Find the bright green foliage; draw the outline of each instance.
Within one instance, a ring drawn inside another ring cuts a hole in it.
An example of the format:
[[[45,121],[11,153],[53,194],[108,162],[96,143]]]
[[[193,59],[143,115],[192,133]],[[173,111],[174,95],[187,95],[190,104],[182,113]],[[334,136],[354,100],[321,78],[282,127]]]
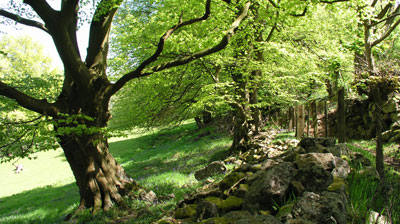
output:
[[[44,55],[42,47],[27,37],[11,38],[4,38],[0,40],[0,48],[2,52],[0,55],[0,80],[5,83],[33,97],[44,98],[54,101],[62,83],[62,78],[57,70],[51,67],[51,60]],[[55,148],[55,141],[51,126],[48,122],[47,117],[38,115],[34,112],[18,107],[17,103],[4,97],[0,97],[0,161],[4,162],[16,157],[29,157],[31,153],[40,150],[49,150]]]
[[[178,122],[192,117],[204,110],[205,98],[216,96],[211,90],[215,87],[208,87],[214,82],[209,71],[210,64],[206,67],[209,61],[217,57],[211,56],[184,66],[173,69],[136,80],[131,81],[128,88],[123,90],[114,98],[112,106],[114,118],[111,122],[111,128],[129,128],[133,126],[154,126],[163,125],[173,122]],[[179,21],[179,18],[188,19],[200,16],[204,9],[204,1],[168,0],[164,1],[129,1],[124,4],[116,18],[112,45],[112,57],[110,61],[111,73],[117,78],[117,74],[121,74],[135,66],[153,53],[157,46],[155,44],[166,29],[170,28]],[[181,29],[166,42],[165,51],[161,54],[159,62],[161,63],[173,57],[186,55],[211,46],[220,41],[221,33],[227,28],[220,24],[228,24],[227,21],[231,21],[234,16],[234,11],[230,10],[223,1],[213,1],[212,14],[211,18],[197,25],[195,30],[192,26]],[[220,99],[209,99],[214,102],[218,101],[222,103]],[[182,8],[178,13],[175,8]]]
[[[201,115],[202,111],[210,111],[214,116],[229,113],[232,109],[230,105],[234,102],[244,102],[237,94],[237,89],[231,77],[233,65],[236,72],[241,74],[249,89],[256,88],[258,93],[258,102],[250,107],[267,108],[286,108],[298,101],[303,102],[321,99],[327,96],[326,82],[333,83],[334,87],[347,86],[352,82],[354,49],[358,42],[356,37],[357,27],[357,15],[348,3],[338,4],[323,4],[315,2],[293,1],[279,1],[279,7],[272,5],[271,1],[258,1],[254,5],[249,16],[243,23],[231,45],[224,51],[188,65],[132,82],[129,88],[116,97],[113,105],[114,119],[111,123],[113,128],[128,128],[132,126],[142,126],[161,125]],[[149,55],[156,46],[147,43],[152,39],[154,44],[164,30],[178,20],[181,13],[174,11],[176,5],[188,6],[183,11],[184,18],[194,15],[202,6],[192,1],[136,1],[131,5],[126,4],[117,17],[114,32],[113,57],[110,69],[116,74],[138,64],[144,57]],[[213,30],[213,27],[220,27],[220,23],[232,16],[231,11],[237,10],[231,5],[226,5],[221,1],[213,10],[213,18],[201,24],[202,28],[186,32],[190,27],[184,29],[167,43],[169,50],[160,56],[167,59],[172,56],[189,54],[217,40],[220,30]],[[262,60],[257,59],[255,51],[262,51]],[[254,77],[253,72],[259,70],[263,76]],[[184,42],[178,46],[175,41]],[[302,15],[306,7],[306,13]]]

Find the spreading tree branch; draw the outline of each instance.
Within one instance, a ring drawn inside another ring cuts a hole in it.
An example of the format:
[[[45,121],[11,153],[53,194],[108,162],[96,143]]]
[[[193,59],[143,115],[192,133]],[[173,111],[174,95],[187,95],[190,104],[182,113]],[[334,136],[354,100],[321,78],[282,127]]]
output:
[[[104,0],[100,2],[91,23],[89,37],[89,45],[87,51],[86,64],[89,68],[94,66],[99,63],[105,63],[108,51],[108,41],[110,33],[112,21],[117,11],[117,7],[109,8],[105,14],[104,12],[104,8],[107,2],[108,1]]]
[[[321,0],[320,3],[332,4],[340,2],[346,2],[351,0],[332,0],[334,1]]]
[[[290,16],[297,17],[302,17],[306,15],[308,8],[307,6],[306,6],[301,14],[293,14]]]
[[[381,19],[385,16],[388,11],[392,6],[392,4],[390,3],[386,5],[382,10],[376,17],[377,19]]]
[[[388,37],[400,23],[400,19],[398,19],[382,36],[378,39],[373,42],[372,41],[371,47],[373,47],[380,43]]]
[[[14,14],[2,9],[0,9],[0,16],[3,16],[16,22],[21,24],[37,28],[42,30],[48,33],[48,30],[45,25],[39,22],[21,17],[21,16]]]
[[[276,8],[281,8],[276,4],[278,3],[276,3],[272,0],[267,0]]]
[[[79,1],[80,0],[67,0],[62,2],[63,3],[62,5],[61,14],[67,18],[67,20],[71,19],[74,15],[78,7]]]
[[[3,96],[7,97],[14,100],[21,106],[27,109],[44,115],[57,116],[58,111],[55,105],[48,103],[46,99],[40,100],[36,99],[30,96],[25,94],[14,88],[9,86],[6,84],[0,81],[0,95]]]
[[[369,25],[371,27],[378,25],[379,25],[379,24],[394,18],[398,16],[400,16],[400,13],[395,13],[397,14],[394,14],[386,18],[376,22]]]
[[[251,2],[247,2],[240,14],[232,24],[231,27],[218,44],[210,48],[194,53],[190,55],[167,62],[161,64],[147,69],[147,72],[143,73],[143,71],[148,65],[157,60],[160,55],[164,49],[164,45],[166,40],[177,30],[182,27],[198,22],[205,20],[210,16],[211,0],[207,0],[205,8],[205,12],[203,16],[193,19],[186,21],[182,21],[182,17],[176,25],[171,28],[161,37],[156,50],[155,53],[139,65],[135,70],[128,73],[121,77],[111,88],[110,94],[113,95],[118,91],[129,81],[135,78],[146,76],[151,74],[155,72],[161,71],[166,69],[186,64],[194,60],[211,54],[219,51],[225,48],[228,44],[231,38],[240,24],[243,19],[247,16]]]
[[[39,16],[44,22],[48,28],[50,24],[54,26],[57,24],[57,12],[48,4],[46,0],[24,0],[23,2],[27,4],[32,7],[32,8]]]

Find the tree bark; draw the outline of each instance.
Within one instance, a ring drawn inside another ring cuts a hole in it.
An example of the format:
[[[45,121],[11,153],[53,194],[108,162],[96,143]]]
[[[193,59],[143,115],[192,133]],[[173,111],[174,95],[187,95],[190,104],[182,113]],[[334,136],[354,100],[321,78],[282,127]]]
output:
[[[385,175],[384,168],[384,159],[383,148],[382,131],[383,127],[382,122],[382,108],[383,104],[382,95],[378,85],[375,85],[372,91],[375,105],[375,109],[376,137],[376,169],[381,179],[383,180]]]
[[[304,105],[298,105],[297,108],[297,117],[296,136],[298,138],[302,138],[304,134],[304,130],[305,126],[304,121]]]
[[[235,82],[236,102],[231,103],[231,106],[235,109],[234,124],[234,131],[233,142],[230,150],[231,154],[235,154],[247,151],[249,149],[251,125],[249,122],[249,118],[251,117],[250,100],[250,96],[247,87],[247,83],[244,79],[243,75],[240,71],[236,70],[238,68],[233,68],[233,72],[231,74],[233,81]]]
[[[324,103],[324,114],[325,120],[324,118],[325,128],[325,137],[328,137],[329,135],[328,130],[329,132],[328,114],[328,104],[326,100]]]
[[[293,130],[295,125],[294,124],[294,114],[293,107],[290,107],[288,110],[288,127],[287,127],[289,131],[292,131]]]
[[[318,136],[318,117],[317,102],[314,100],[311,104],[312,118],[313,124],[314,138],[317,138]]]
[[[79,209],[88,208],[93,208],[93,212],[103,209],[107,211],[114,203],[121,206],[125,204],[122,197],[135,187],[137,187],[136,182],[126,174],[124,170],[115,160],[109,152],[107,140],[102,134],[96,134],[94,135],[68,136],[59,136],[60,142],[67,160],[73,172],[79,189],[80,197],[80,202]]]
[[[243,6],[233,22],[217,44],[206,49],[202,49],[187,56],[169,60],[151,67],[150,64],[157,61],[164,49],[165,41],[175,32],[183,27],[195,24],[208,19],[211,13],[211,0],[206,0],[204,14],[192,19],[186,20],[181,19],[176,24],[166,31],[159,41],[155,52],[135,68],[124,75],[113,84],[110,83],[106,74],[109,39],[112,21],[121,1],[111,4],[106,0],[99,1],[90,26],[89,44],[85,62],[80,56],[76,34],[78,19],[79,1],[74,0],[61,1],[61,10],[54,10],[46,1],[26,0],[22,2],[28,4],[43,22],[25,19],[16,14],[9,13],[1,9],[0,15],[26,25],[41,29],[51,36],[64,66],[64,82],[60,95],[55,103],[49,103],[44,99],[35,99],[0,81],[0,95],[14,100],[21,106],[27,109],[53,118],[59,141],[75,177],[79,190],[81,199],[79,208],[91,208],[95,211],[102,209],[107,209],[114,203],[123,204],[122,196],[128,193],[132,187],[138,186],[126,173],[109,152],[107,139],[100,130],[106,126],[111,116],[108,109],[110,98],[133,79],[150,75],[155,72],[182,65],[187,64],[194,60],[217,52],[225,48],[230,42],[242,21],[246,18],[252,2],[248,1]],[[71,118],[75,119],[75,123],[65,122]],[[76,131],[70,131],[76,127]]]
[[[311,115],[310,113],[311,111],[309,103],[307,106],[307,137],[309,137],[310,127],[310,117]]]

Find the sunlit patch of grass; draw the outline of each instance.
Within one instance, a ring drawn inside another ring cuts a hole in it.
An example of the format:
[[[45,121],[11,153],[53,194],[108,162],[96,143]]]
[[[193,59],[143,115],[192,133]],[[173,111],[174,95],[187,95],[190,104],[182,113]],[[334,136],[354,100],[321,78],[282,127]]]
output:
[[[278,133],[273,140],[272,143],[275,143],[279,141],[284,141],[292,139],[296,139],[295,134],[295,132],[280,132],[282,133]]]
[[[193,173],[208,164],[209,162],[222,159],[226,156],[231,142],[230,137],[215,132],[211,129],[203,130],[197,130],[194,123],[187,123],[176,128],[164,130],[158,130],[146,133],[134,134],[127,138],[110,139],[110,152],[125,169],[127,173],[145,187],[152,190],[161,197],[174,194],[175,198],[163,201],[154,206],[135,200],[128,201],[132,210],[128,211],[114,208],[107,212],[100,212],[94,216],[88,211],[84,211],[75,222],[80,223],[108,223],[112,222],[133,223],[150,223],[160,218],[173,210],[177,202],[183,199],[184,194],[191,192],[202,184],[194,179]],[[12,168],[4,168],[3,164],[0,167],[0,174],[5,181],[9,176],[25,177],[9,186],[7,182],[1,186],[0,193],[4,193],[4,189],[11,189],[20,185],[27,185],[34,190],[23,192],[17,190],[15,195],[0,197],[0,223],[62,223],[65,216],[76,209],[79,199],[78,189],[73,180],[70,169],[61,151],[53,151],[38,157],[38,166],[23,162],[28,169],[17,175],[12,172]],[[39,188],[28,180],[40,180],[40,176],[44,177],[42,184],[48,183],[53,185]],[[55,173],[50,175],[45,172],[39,171],[31,173],[30,169],[37,166]],[[1,173],[3,167],[9,174]],[[64,177],[65,173],[69,173],[70,177]],[[202,135],[206,131],[210,134]],[[60,181],[57,177],[63,177]],[[26,177],[27,173],[31,177]]]
[[[35,153],[38,159],[34,160],[22,159],[15,161],[15,164],[22,164],[24,168],[19,174],[14,172],[15,167],[11,162],[0,164],[0,176],[2,179],[1,183],[0,198],[39,187],[43,187],[47,185],[58,184],[68,184],[74,181],[71,169],[66,161],[63,153],[61,149],[53,151]]]

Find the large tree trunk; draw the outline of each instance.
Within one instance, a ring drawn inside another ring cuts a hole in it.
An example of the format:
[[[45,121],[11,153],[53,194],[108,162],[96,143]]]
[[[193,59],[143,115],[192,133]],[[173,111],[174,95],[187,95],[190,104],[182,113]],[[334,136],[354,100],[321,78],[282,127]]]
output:
[[[231,154],[237,154],[249,150],[251,125],[249,121],[251,116],[250,101],[250,96],[249,92],[247,88],[247,83],[243,76],[243,74],[239,71],[234,71],[231,75],[236,87],[235,88],[235,101],[237,102],[232,102],[231,105],[235,110],[234,123],[234,131],[233,142],[230,150]]]
[[[230,149],[230,153],[233,154],[239,154],[243,152],[245,152],[249,150],[250,138],[249,133],[250,129],[246,114],[244,109],[241,105],[237,105],[236,109],[236,113],[234,119],[234,130],[233,141]]]
[[[108,210],[113,204],[124,205],[122,197],[128,193],[132,188],[137,186],[134,180],[127,175],[124,170],[115,160],[109,152],[107,140],[102,134],[96,134],[92,135],[84,134],[83,135],[61,136],[59,137],[62,148],[75,177],[79,189],[80,197],[79,209],[88,208],[93,208],[93,213],[101,209]]]

